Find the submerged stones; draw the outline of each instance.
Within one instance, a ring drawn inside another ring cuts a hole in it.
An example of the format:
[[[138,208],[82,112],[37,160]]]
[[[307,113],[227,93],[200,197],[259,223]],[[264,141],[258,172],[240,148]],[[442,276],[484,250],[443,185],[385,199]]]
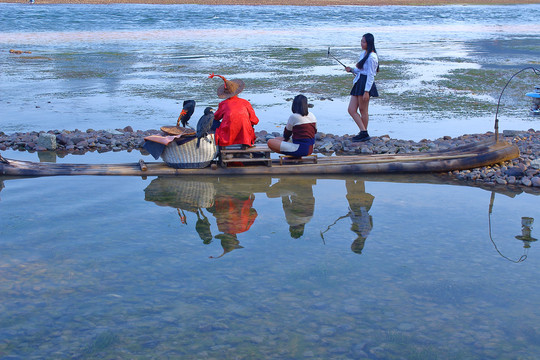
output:
[[[105,152],[110,151],[127,151],[138,150],[144,152],[142,148],[145,136],[161,134],[161,130],[134,130],[128,126],[122,129],[94,130],[52,130],[48,131],[7,134],[0,132],[0,151],[7,149],[33,151],[55,150],[59,154],[83,154],[89,151]],[[512,131],[506,130],[500,135],[507,141],[515,143],[519,147],[520,157],[511,161],[480,168],[451,172],[447,174],[458,180],[484,185],[520,186],[531,188],[540,188],[540,131],[531,130],[525,131]],[[434,140],[424,139],[420,141],[393,139],[388,135],[372,136],[371,140],[364,142],[352,142],[353,135],[336,135],[318,132],[313,152],[323,155],[386,154],[411,153],[451,149],[456,147],[486,140],[495,135],[492,133],[463,135],[456,138],[447,136]],[[265,129],[256,133],[256,143],[265,143],[268,139],[282,135],[277,132],[268,133]]]

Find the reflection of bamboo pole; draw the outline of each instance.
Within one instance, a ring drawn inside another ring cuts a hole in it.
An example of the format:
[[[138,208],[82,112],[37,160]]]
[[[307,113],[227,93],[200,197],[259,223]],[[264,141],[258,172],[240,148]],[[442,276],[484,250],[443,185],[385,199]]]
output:
[[[330,230],[330,228],[334,225],[340,220],[342,219],[350,216],[350,212],[345,215],[340,217],[334,221],[335,222],[330,225],[329,225],[325,231],[321,231],[320,234],[324,244],[325,244],[324,236],[324,232],[325,233]]]
[[[498,252],[500,256],[512,262],[517,263],[523,262],[527,258],[527,254],[523,254],[518,260],[513,260],[507,257],[500,252],[495,243],[492,237],[491,224],[491,216],[495,197],[495,193],[493,190],[491,193],[489,208],[488,217],[488,223],[489,227],[488,227],[490,239],[497,252]]]

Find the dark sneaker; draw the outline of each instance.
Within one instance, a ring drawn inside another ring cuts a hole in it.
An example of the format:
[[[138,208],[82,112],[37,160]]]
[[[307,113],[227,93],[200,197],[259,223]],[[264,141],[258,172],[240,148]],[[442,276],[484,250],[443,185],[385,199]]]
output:
[[[362,131],[357,135],[352,138],[353,143],[354,142],[361,142],[370,140],[370,136],[368,135],[367,131]]]

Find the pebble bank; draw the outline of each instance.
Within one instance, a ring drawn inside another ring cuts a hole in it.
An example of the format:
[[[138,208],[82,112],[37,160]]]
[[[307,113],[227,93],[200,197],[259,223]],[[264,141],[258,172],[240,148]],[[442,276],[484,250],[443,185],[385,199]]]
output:
[[[34,152],[39,151],[54,150],[60,156],[67,154],[83,154],[89,151],[105,152],[110,151],[139,151],[146,153],[142,148],[144,137],[155,134],[161,134],[161,130],[134,130],[129,126],[123,129],[97,130],[89,129],[85,131],[77,130],[56,130],[7,134],[0,132],[0,151],[8,149]],[[514,160],[480,168],[452,172],[447,174],[459,181],[491,186],[524,187],[540,191],[540,132],[530,128],[528,131],[518,131],[504,130],[500,136],[509,142],[513,142],[519,147],[520,157]],[[352,142],[352,135],[340,135],[317,133],[314,152],[322,155],[381,154],[410,153],[451,149],[455,147],[485,140],[495,135],[491,131],[483,134],[469,134],[454,138],[447,136],[434,140],[425,140],[418,141],[393,139],[386,135],[372,137],[368,142]],[[256,133],[258,143],[264,143],[270,138],[281,135],[277,132],[269,133],[263,130]]]

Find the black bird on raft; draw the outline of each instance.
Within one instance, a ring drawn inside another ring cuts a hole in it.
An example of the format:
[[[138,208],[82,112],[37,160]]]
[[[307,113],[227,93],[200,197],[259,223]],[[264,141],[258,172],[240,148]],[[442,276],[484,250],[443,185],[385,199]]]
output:
[[[193,100],[185,100],[183,103],[183,108],[181,112],[177,121],[177,126],[179,126],[181,122],[182,123],[182,127],[186,127],[188,122],[193,114],[195,108],[196,102]]]
[[[199,119],[197,126],[196,134],[197,138],[197,148],[199,148],[201,138],[207,136],[211,129],[214,121],[214,109],[210,107],[206,107],[204,111],[204,115]]]

